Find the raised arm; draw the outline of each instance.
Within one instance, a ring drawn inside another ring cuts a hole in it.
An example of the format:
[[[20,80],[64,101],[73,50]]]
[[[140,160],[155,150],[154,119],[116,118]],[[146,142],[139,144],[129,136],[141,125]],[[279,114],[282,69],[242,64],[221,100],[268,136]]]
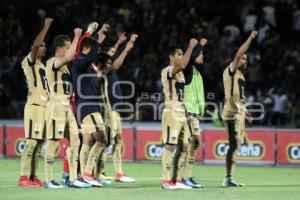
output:
[[[136,34],[132,34],[130,39],[127,43],[125,48],[122,52],[113,63],[112,66],[114,71],[116,71],[120,68],[124,61],[128,53],[133,47],[135,42],[138,37],[138,35]]]
[[[98,32],[98,37],[97,42],[100,44],[102,44],[106,37],[106,35],[105,35],[108,30],[109,30],[110,26],[109,24],[103,24],[103,25],[99,31]]]
[[[114,45],[113,47],[116,51],[118,49],[120,45],[124,43],[127,39],[126,34],[126,32],[123,32],[119,37],[117,41]]]
[[[257,31],[252,31],[250,35],[247,39],[242,45],[237,52],[233,61],[233,62],[232,66],[234,71],[236,71],[238,67],[238,63],[240,62],[240,59],[242,59],[244,54],[246,53],[252,41],[256,36],[257,35]]]
[[[82,31],[83,30],[79,28],[75,28],[74,31],[74,37],[70,47],[66,52],[64,56],[65,57],[59,58],[58,57],[55,61],[55,68],[59,68],[63,66],[69,62],[71,62],[76,53],[76,50],[77,44],[81,35]]]
[[[172,75],[174,75],[178,73],[179,72],[184,70],[188,64],[193,50],[196,46],[198,42],[196,39],[192,38],[189,43],[189,45],[183,56],[183,57],[180,62],[179,65],[175,65],[172,71]]]
[[[35,61],[37,57],[37,54],[39,46],[43,44],[44,40],[45,37],[50,27],[52,22],[53,22],[53,19],[51,18],[45,18],[43,27],[42,29],[37,36],[34,41],[34,42],[32,46],[31,53],[31,57],[32,61]]]
[[[204,62],[204,55],[202,50],[200,50],[200,54],[198,56],[195,60],[196,63],[199,64],[203,64]],[[207,42],[208,42],[206,38],[201,38],[200,41],[200,45],[202,48],[202,49],[206,46]]]

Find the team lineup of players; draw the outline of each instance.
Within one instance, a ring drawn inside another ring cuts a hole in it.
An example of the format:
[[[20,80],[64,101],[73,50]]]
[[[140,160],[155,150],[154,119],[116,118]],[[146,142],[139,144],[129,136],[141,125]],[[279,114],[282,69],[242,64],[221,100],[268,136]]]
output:
[[[46,18],[42,29],[36,37],[30,52],[21,63],[28,84],[28,96],[24,111],[24,122],[26,146],[21,158],[21,174],[18,184],[20,186],[42,186],[53,189],[65,187],[54,180],[53,167],[55,156],[59,146],[59,141],[65,137],[70,141],[66,154],[63,183],[69,187],[84,188],[95,186],[100,187],[111,183],[103,174],[106,157],[106,148],[111,144],[113,148],[112,155],[115,172],[115,181],[126,182],[134,182],[134,179],[125,175],[122,169],[122,148],[123,144],[121,118],[118,112],[112,109],[108,86],[115,81],[115,73],[122,65],[129,51],[133,48],[138,35],[133,33],[128,40],[124,33],[120,35],[116,43],[108,49],[102,48],[110,26],[104,23],[97,33],[98,23],[94,22],[89,24],[87,31],[83,34],[81,28],[75,28],[73,39],[66,35],[57,35],[53,42],[54,56],[46,61],[46,67],[41,61],[46,53],[46,45],[44,39],[53,21],[51,18]],[[165,146],[162,158],[162,189],[181,189],[202,188],[206,186],[196,182],[192,175],[192,166],[195,160],[195,156],[200,143],[199,138],[200,133],[199,118],[204,114],[204,88],[200,70],[204,60],[206,39],[197,40],[192,38],[185,52],[178,46],[171,47],[169,53],[169,66],[163,68],[161,75],[165,100],[164,109],[162,115],[162,140]],[[244,106],[245,80],[241,71],[247,67],[247,49],[257,33],[253,31],[247,40],[239,49],[233,61],[224,71],[223,78],[225,93],[225,103],[222,117],[229,136],[229,148],[226,160],[226,176],[223,182],[223,186],[244,186],[233,179],[233,171],[235,164],[235,156],[239,143],[240,136],[244,129],[245,116],[251,117]],[[46,141],[45,162],[45,182],[38,179],[37,171],[42,144]],[[74,92],[75,96],[76,110],[72,111],[71,99]]]

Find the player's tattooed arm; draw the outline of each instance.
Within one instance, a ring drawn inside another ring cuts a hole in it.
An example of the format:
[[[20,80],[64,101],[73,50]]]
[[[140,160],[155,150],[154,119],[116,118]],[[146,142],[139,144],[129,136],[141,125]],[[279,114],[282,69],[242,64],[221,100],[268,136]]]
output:
[[[64,56],[65,57],[59,58],[58,57],[55,61],[55,68],[59,68],[72,61],[72,60],[76,53],[76,50],[77,44],[79,40],[82,33],[82,29],[78,28],[75,28],[74,31],[74,37],[70,47],[66,52]]]
[[[106,33],[107,33],[110,27],[110,25],[108,24],[103,24],[103,25],[99,31],[98,32],[98,37],[97,42],[100,44],[102,44],[106,37]]]
[[[257,35],[257,31],[252,31],[250,35],[247,39],[242,45],[237,52],[234,59],[233,64],[232,66],[234,71],[236,71],[238,66],[238,64],[243,57],[243,56],[247,51],[252,41],[256,36]]]
[[[31,53],[31,57],[32,61],[35,61],[37,57],[38,48],[43,44],[44,40],[45,37],[53,21],[53,19],[51,18],[45,18],[44,20],[44,24],[42,29],[39,33],[35,39],[33,44],[32,46]]]
[[[204,62],[204,55],[202,50],[201,50],[199,55],[195,60],[196,63],[199,64],[203,64]],[[207,44],[208,40],[205,38],[201,38],[199,44],[200,42],[201,47],[204,48]]]
[[[129,41],[127,43],[125,48],[115,61],[113,62],[112,66],[114,71],[117,71],[122,65],[128,53],[133,47],[135,42],[138,37],[138,35],[136,34],[132,34]]]
[[[189,61],[193,50],[196,46],[198,43],[198,41],[196,39],[192,38],[189,43],[189,45],[183,56],[183,57],[180,62],[179,65],[175,65],[172,71],[172,75],[176,75],[178,72],[183,71],[186,67]]]
[[[123,32],[119,37],[117,41],[114,45],[113,47],[116,51],[118,49],[120,45],[124,43],[127,39],[126,34],[126,32]]]

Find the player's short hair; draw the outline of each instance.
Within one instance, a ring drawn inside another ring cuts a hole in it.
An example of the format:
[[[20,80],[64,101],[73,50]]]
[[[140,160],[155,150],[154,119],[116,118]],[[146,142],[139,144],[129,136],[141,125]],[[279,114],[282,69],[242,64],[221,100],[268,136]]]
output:
[[[71,38],[67,35],[57,35],[54,39],[53,44],[53,46],[54,52],[57,48],[62,47],[65,45],[65,42],[70,41],[71,43]]]
[[[95,40],[89,37],[87,38],[85,38],[81,41],[80,46],[80,51],[82,51],[84,47],[89,48],[93,45],[94,41]]]
[[[176,50],[181,49],[183,48],[178,44],[175,44],[168,47],[168,55],[171,56],[169,55],[175,56],[176,52]]]
[[[97,56],[96,62],[97,66],[99,64],[104,64],[111,58],[105,51],[101,51]]]

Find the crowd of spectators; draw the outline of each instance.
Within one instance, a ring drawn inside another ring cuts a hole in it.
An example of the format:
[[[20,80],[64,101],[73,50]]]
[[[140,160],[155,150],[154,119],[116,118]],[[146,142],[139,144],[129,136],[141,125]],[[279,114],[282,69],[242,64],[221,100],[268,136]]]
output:
[[[140,34],[136,46],[127,59],[125,65],[118,74],[121,80],[131,80],[135,85],[135,95],[129,102],[162,102],[161,98],[155,98],[162,90],[160,73],[162,68],[168,64],[167,47],[178,42],[186,45],[191,37],[207,37],[208,43],[205,54],[205,62],[202,73],[206,94],[212,94],[206,101],[220,103],[223,99],[222,73],[224,69],[230,62],[239,46],[253,29],[258,30],[258,36],[248,52],[249,64],[245,74],[247,81],[247,102],[259,102],[263,104],[266,111],[262,119],[255,123],[266,125],[285,125],[291,127],[300,127],[300,80],[297,76],[300,72],[300,0],[249,0],[241,1],[229,0],[225,1],[219,0],[174,0],[162,1],[140,0],[118,1],[100,0],[66,0],[62,1],[56,0],[27,1],[23,0],[0,1],[0,52],[0,118],[22,118],[23,108],[27,94],[26,83],[20,65],[21,60],[28,52],[33,39],[41,27],[42,19],[47,16],[54,17],[54,22],[46,41],[51,56],[51,43],[55,34],[62,33],[71,34],[74,27],[79,26],[83,28],[91,21],[105,22],[110,24],[112,28],[108,43],[112,42],[121,32],[125,31],[129,34],[135,32]],[[150,108],[141,107],[135,111],[137,120],[150,121],[154,119]],[[122,92],[128,93],[126,86]]]

